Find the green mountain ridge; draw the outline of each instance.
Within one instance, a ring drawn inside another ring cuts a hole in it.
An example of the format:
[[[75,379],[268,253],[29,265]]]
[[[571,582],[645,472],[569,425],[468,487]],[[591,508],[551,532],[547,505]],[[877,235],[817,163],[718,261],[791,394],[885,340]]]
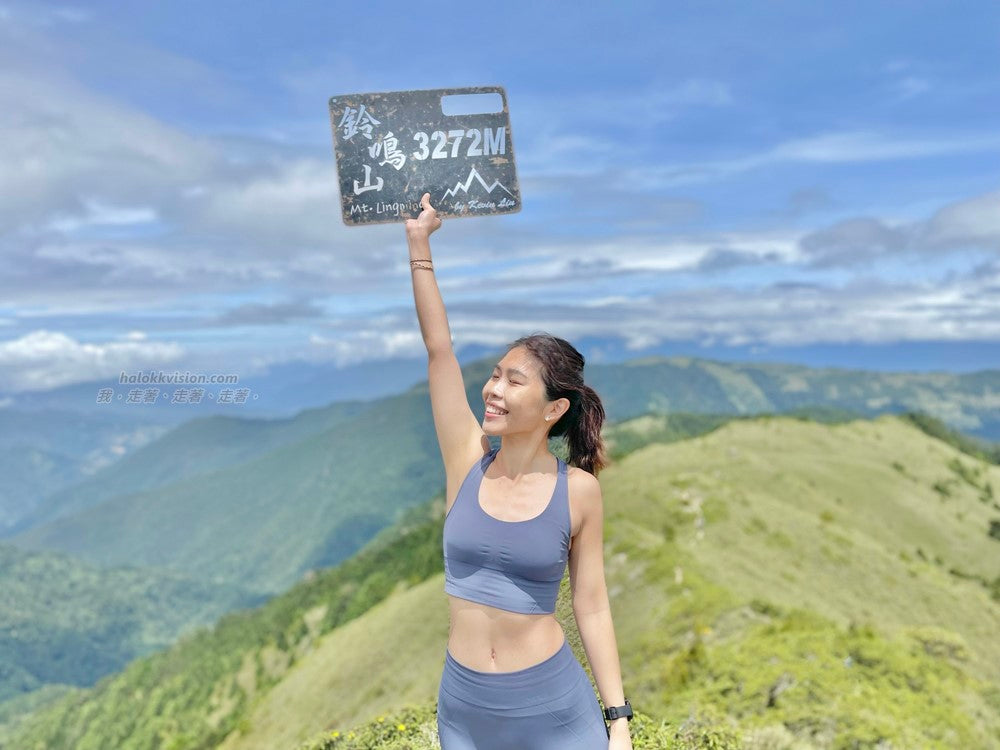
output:
[[[990,490],[1000,482],[1000,469],[923,433],[912,421],[889,416],[831,425],[784,417],[733,420],[702,436],[663,443],[640,421],[614,428],[634,442],[644,431],[655,439],[618,457],[602,475],[605,501],[607,573],[627,694],[642,714],[643,747],[709,747],[691,733],[720,738],[715,747],[740,747],[768,737],[772,748],[909,747],[1000,747],[1000,603],[983,582],[1000,579],[998,544],[989,524],[1000,515]],[[137,660],[121,674],[65,698],[30,718],[4,747],[143,748],[297,748],[432,748],[433,703],[448,629],[440,559],[442,499],[438,496],[338,568],[320,572],[254,611],[232,614],[163,653]],[[579,658],[583,656],[570,609],[567,578],[556,611]],[[696,733],[689,716],[715,717]],[[379,744],[360,744],[378,733]]]
[[[130,564],[174,567],[186,573],[218,581],[234,581],[265,594],[285,590],[310,569],[336,564],[357,550],[380,529],[392,523],[402,509],[428,496],[441,485],[433,459],[437,452],[426,402],[402,396],[382,400],[367,410],[332,427],[265,452],[249,460],[181,479],[156,489],[122,495],[18,535],[10,540],[22,547],[56,549],[100,565]]]
[[[38,497],[53,493],[59,489],[79,481],[82,474],[82,461],[74,457],[26,445],[14,445],[0,449],[0,530],[7,533],[34,509]]]
[[[174,571],[145,568],[93,568],[60,553],[24,551],[7,544],[0,544],[0,578],[4,582],[0,607],[0,702],[48,684],[90,686],[106,674],[118,672],[135,658],[167,647],[187,630],[214,622],[230,609],[261,604],[261,597],[229,584],[214,584],[186,577]]]
[[[600,394],[608,412],[616,422],[649,413],[671,414],[675,412],[733,414],[781,413],[803,408],[833,407],[870,418],[884,413],[921,412],[945,421],[951,428],[987,441],[1000,441],[1000,370],[988,370],[959,374],[943,372],[884,372],[833,367],[819,368],[790,363],[764,362],[729,362],[693,357],[646,357],[619,364],[587,364],[587,380]]]
[[[157,488],[185,478],[243,463],[278,447],[336,427],[368,407],[365,402],[337,402],[324,408],[306,410],[291,418],[267,419],[215,415],[193,419],[176,427],[155,441],[136,450],[87,480],[50,495],[34,512],[20,519],[17,530],[25,530],[95,506],[111,498]]]
[[[17,524],[44,503],[44,498],[66,487],[85,480],[101,467],[115,463],[122,451],[148,442],[163,434],[163,426],[146,422],[144,417],[125,415],[85,415],[65,410],[42,409],[26,412],[9,407],[0,409],[0,536],[10,535]]]
[[[443,481],[424,380],[398,396],[313,410],[285,421],[206,419],[183,425],[88,483],[61,491],[36,517],[58,516],[9,539],[22,548],[59,550],[98,565],[130,564],[174,567],[188,574],[229,581],[267,593],[281,592],[309,570],[335,564],[361,547],[372,535],[441,486]],[[666,359],[652,358],[622,365],[588,365],[588,378],[602,395],[612,422],[647,413],[751,414],[758,411],[827,410],[868,414],[918,403],[973,431],[986,428],[1000,417],[994,394],[1000,394],[1000,371],[965,375],[819,370],[793,365],[729,363],[682,357]],[[486,381],[494,360],[488,357],[463,367],[469,403],[481,410],[481,385]]]

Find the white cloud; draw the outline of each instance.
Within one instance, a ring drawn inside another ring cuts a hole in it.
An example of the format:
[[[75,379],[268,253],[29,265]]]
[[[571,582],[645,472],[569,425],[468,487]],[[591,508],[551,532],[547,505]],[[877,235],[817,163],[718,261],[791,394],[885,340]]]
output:
[[[800,248],[810,264],[816,267],[844,266],[870,263],[878,256],[895,254],[904,250],[908,245],[907,229],[894,227],[872,217],[861,217],[842,221],[834,225],[809,234],[801,239]]]
[[[246,155],[246,143],[199,138],[159,121],[125,103],[95,93],[51,67],[33,61],[52,44],[39,36],[28,44],[12,33],[15,49],[0,50],[0,195],[0,293],[13,304],[96,305],[111,299],[166,303],[178,292],[216,291],[276,280],[338,287],[338,273],[358,288],[355,277],[385,260],[387,249],[370,249],[379,229],[351,235],[340,221],[334,159],[289,158],[258,141],[255,154]],[[299,253],[326,252],[326,267],[297,271]]]
[[[625,342],[627,348],[636,350],[667,341],[694,340],[706,345],[738,346],[753,343],[770,346],[793,346],[819,343],[988,340],[1000,339],[1000,273],[988,278],[965,275],[945,282],[903,283],[861,277],[843,284],[784,282],[764,284],[752,289],[717,286],[677,290],[590,305],[525,301],[516,306],[505,303],[465,302],[449,304],[449,320],[456,348],[475,344],[498,348],[528,331],[545,330],[572,340],[587,337],[615,337]],[[406,353],[422,352],[418,329],[408,310],[365,321],[364,329],[351,332],[349,322],[338,323],[338,343],[346,351],[386,352],[401,335],[410,343]]]
[[[286,254],[290,245],[296,251],[329,246],[331,239],[345,231],[340,215],[340,200],[336,170],[332,159],[323,161],[300,159],[263,170],[258,174],[246,174],[243,179],[216,183],[206,194],[192,198],[184,209],[195,229],[221,230],[234,234],[244,234],[253,244],[247,249],[280,247]],[[360,242],[353,246],[360,249]]]
[[[103,206],[159,206],[169,202],[179,185],[200,181],[219,168],[220,158],[207,144],[177,131],[137,111],[97,95],[64,78],[5,67],[0,69],[0,127],[5,135],[0,141],[0,190],[5,198],[0,205],[0,223],[9,227],[41,228],[60,218],[93,216]]]
[[[931,247],[937,249],[962,249],[969,246],[987,248],[1000,252],[1000,190],[968,200],[951,204],[942,208],[929,220],[923,228],[924,241]]]
[[[494,269],[484,275],[478,267],[439,273],[438,284],[451,295],[466,297],[473,295],[495,294],[500,290],[529,290],[532,295],[577,289],[583,297],[592,289],[618,276],[630,275],[635,279],[651,280],[662,274],[692,273],[699,274],[745,266],[794,264],[801,258],[798,242],[803,232],[777,231],[714,233],[684,237],[662,237],[651,234],[622,234],[612,239],[599,238],[558,243],[532,243],[531,252],[518,255],[518,262]]]
[[[831,133],[786,142],[776,147],[762,157],[765,163],[777,161],[797,161],[826,163],[865,162],[911,158],[921,158],[952,154],[985,151],[994,151],[1000,149],[1000,137],[994,134],[970,134],[933,138],[917,138],[862,131]]]
[[[106,205],[97,200],[84,198],[82,214],[72,215],[56,215],[49,221],[49,228],[61,233],[73,233],[82,228],[106,226],[111,227],[119,227],[150,223],[157,220],[157,213],[152,207],[137,207],[115,206]]]
[[[848,163],[867,163],[892,160],[929,158],[956,154],[1000,152],[1000,136],[993,134],[963,133],[947,134],[936,137],[914,137],[866,131],[828,133],[785,141],[763,152],[730,159],[683,164],[651,165],[623,170],[620,184],[647,189],[661,189],[706,182],[721,181],[751,170],[782,163],[831,164]]]
[[[426,350],[419,330],[398,330],[386,329],[376,330],[355,328],[354,330],[344,330],[337,337],[323,336],[315,334],[310,335],[309,342],[314,348],[319,349],[339,367],[367,361],[409,356],[417,356],[423,354]]]
[[[196,138],[122,103],[93,93],[67,77],[14,62],[13,66],[0,65],[0,157],[0,176],[0,292],[12,302],[64,304],[71,288],[77,302],[95,303],[102,299],[167,301],[179,291],[214,291],[279,280],[334,289],[367,287],[361,276],[375,277],[394,251],[384,239],[397,227],[350,230],[341,221],[334,158],[292,158],[258,141],[256,154],[230,153],[231,148],[246,151],[246,143]],[[0,52],[0,64],[10,58]]]
[[[0,375],[6,391],[46,390],[63,385],[117,375],[123,370],[165,365],[180,358],[185,351],[177,344],[170,342],[149,342],[142,340],[100,343],[82,343],[63,333],[43,329],[33,331],[15,340],[0,342]]]
[[[1000,191],[945,205],[926,220],[892,223],[872,217],[858,217],[845,220],[802,237],[800,245],[804,258],[817,267],[844,266],[868,263],[878,257],[913,255],[941,257],[953,253],[960,254],[970,250],[1000,252]]]

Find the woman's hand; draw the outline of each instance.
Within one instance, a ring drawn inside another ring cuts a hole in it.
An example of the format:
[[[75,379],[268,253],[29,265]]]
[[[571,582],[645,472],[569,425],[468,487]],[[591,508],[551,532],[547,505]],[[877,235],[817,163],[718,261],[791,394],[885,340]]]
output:
[[[428,237],[437,229],[442,225],[442,220],[437,217],[436,210],[430,205],[430,193],[424,193],[421,199],[420,203],[422,210],[417,219],[407,219],[405,223],[407,235],[409,237]]]
[[[633,750],[633,747],[626,720],[621,719],[616,721],[622,722],[622,728],[616,731],[615,722],[612,722],[609,741],[609,750]]]

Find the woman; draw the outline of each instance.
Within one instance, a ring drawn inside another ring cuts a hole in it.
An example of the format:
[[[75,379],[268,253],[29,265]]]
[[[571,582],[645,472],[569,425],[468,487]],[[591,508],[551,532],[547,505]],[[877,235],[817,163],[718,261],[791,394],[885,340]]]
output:
[[[576,621],[601,697],[613,716],[632,713],[625,701],[603,567],[603,505],[597,474],[604,462],[600,431],[605,412],[596,393],[582,382],[583,357],[566,341],[542,334],[516,340],[497,364],[482,391],[486,411],[481,425],[469,406],[459,364],[453,351],[445,309],[434,275],[428,237],[442,224],[424,193],[419,218],[406,220],[415,305],[428,356],[429,386],[434,422],[446,471],[445,568],[450,610],[450,630],[438,698],[437,723],[442,750],[632,750],[627,718],[613,718],[606,726],[597,699],[554,614],[559,583],[568,562]],[[548,436],[567,435],[572,468],[548,451]],[[501,436],[500,449],[490,449],[489,435]]]

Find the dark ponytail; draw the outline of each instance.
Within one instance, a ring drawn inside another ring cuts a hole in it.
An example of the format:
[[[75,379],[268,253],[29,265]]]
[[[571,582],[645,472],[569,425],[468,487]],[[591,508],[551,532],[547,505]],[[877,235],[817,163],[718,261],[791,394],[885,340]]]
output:
[[[605,411],[597,393],[583,382],[584,356],[566,340],[544,333],[537,333],[517,339],[508,346],[508,351],[520,346],[525,347],[538,362],[549,401],[567,397],[571,406],[549,430],[549,437],[565,436],[569,451],[569,463],[596,475],[606,464],[605,450],[601,434],[601,430],[605,417]]]

